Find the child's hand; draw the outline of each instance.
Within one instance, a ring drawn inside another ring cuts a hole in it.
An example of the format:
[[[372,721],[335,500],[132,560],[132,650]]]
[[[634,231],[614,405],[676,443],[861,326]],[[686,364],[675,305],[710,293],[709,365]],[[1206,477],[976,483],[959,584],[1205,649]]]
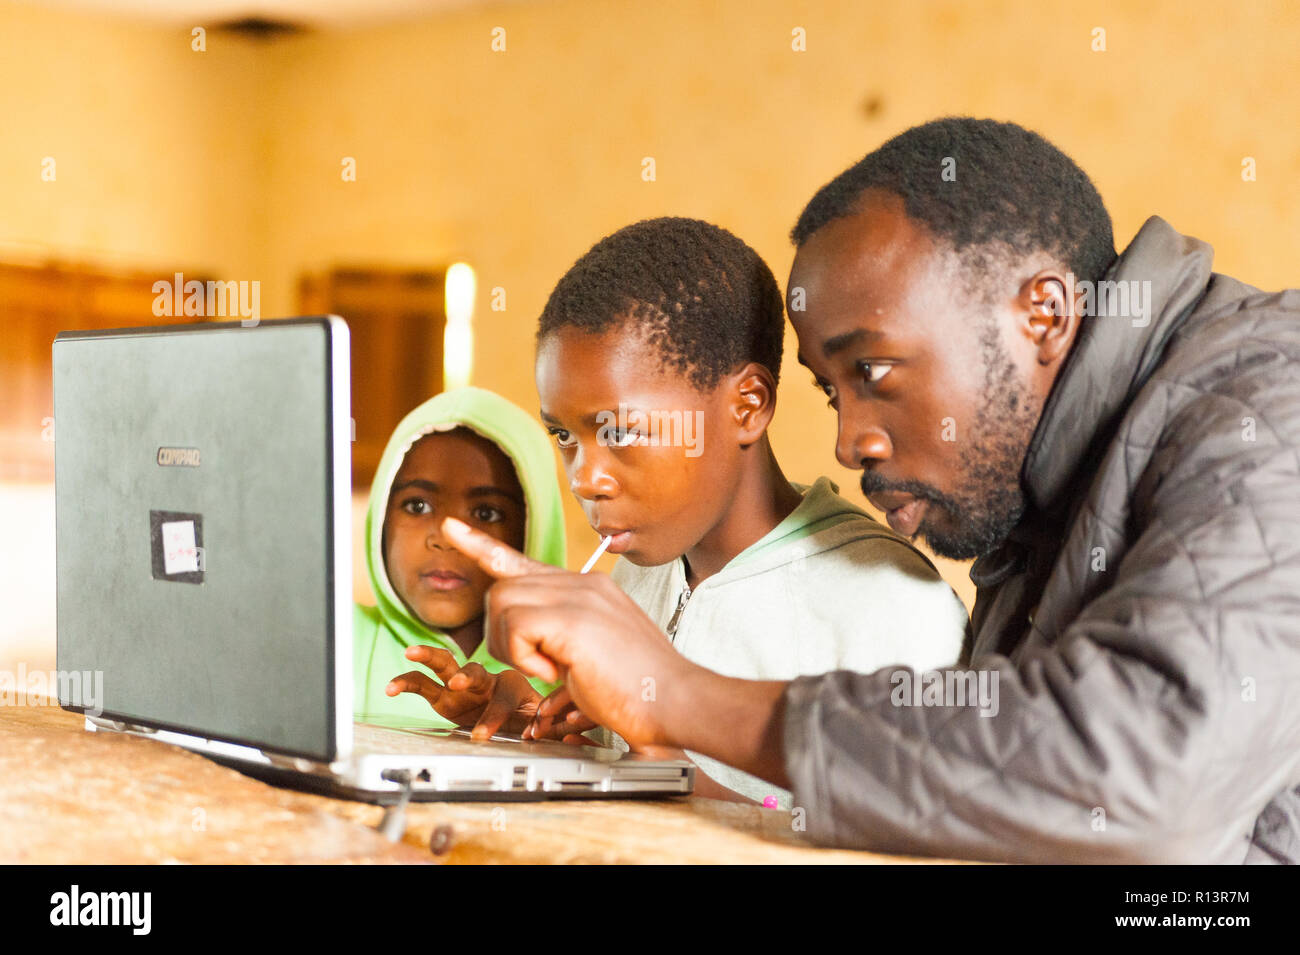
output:
[[[554,739],[573,744],[593,745],[593,741],[580,734],[597,727],[596,723],[585,716],[577,707],[567,687],[562,685],[540,702],[534,719],[524,730],[522,736],[526,739]]]
[[[518,733],[532,722],[541,698],[519,671],[510,668],[493,675],[476,662],[460,667],[450,652],[433,646],[408,647],[405,654],[408,659],[426,665],[436,673],[442,685],[420,671],[411,671],[394,678],[385,689],[388,696],[395,696],[402,692],[416,693],[424,697],[439,715],[461,726],[472,726],[472,737],[481,740],[488,739],[503,728]]]

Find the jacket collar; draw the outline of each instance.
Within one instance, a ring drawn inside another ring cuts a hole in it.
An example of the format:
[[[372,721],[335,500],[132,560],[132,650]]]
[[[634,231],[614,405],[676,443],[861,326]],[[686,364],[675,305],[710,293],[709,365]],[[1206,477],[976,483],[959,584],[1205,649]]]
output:
[[[1054,512],[1062,506],[1081,464],[1098,437],[1110,430],[1161,361],[1167,343],[1202,297],[1211,277],[1212,248],[1203,241],[1181,235],[1160,217],[1152,216],[1106,274],[1102,282],[1125,283],[1130,292],[1128,311],[1121,315],[1115,313],[1123,298],[1093,293],[1094,313],[1083,319],[1079,336],[1050,394],[1026,456],[1022,477],[1031,505],[1042,512]]]
[[[1119,419],[1161,360],[1167,344],[1203,296],[1211,278],[1213,250],[1206,242],[1179,234],[1160,217],[1151,216],[1101,281],[1126,285],[1128,308],[1121,314],[1123,299],[1092,291],[1089,314],[1045,404],[1023,465],[1022,481],[1027,497],[1026,515],[999,548],[975,561],[969,575],[978,587],[993,586],[1026,568],[1028,552],[1040,542],[1042,515],[1061,515],[1069,507],[1080,472],[1099,443],[1107,441]]]

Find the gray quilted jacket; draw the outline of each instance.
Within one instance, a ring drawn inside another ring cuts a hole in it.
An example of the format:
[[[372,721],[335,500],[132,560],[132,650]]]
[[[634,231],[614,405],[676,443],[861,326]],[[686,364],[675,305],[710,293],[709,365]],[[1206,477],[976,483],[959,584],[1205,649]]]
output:
[[[1025,862],[1300,862],[1300,291],[1267,294],[1211,271],[1212,249],[1152,217],[1106,277],[1114,282],[1150,282],[1150,311],[1101,315],[1088,319],[1044,410],[1022,472],[1030,509],[1002,548],[976,561],[970,575],[978,587],[968,660],[996,705],[961,705],[955,678],[945,698],[931,677],[929,699],[907,688],[903,671],[839,672],[796,680],[787,691],[784,724],[787,767],[808,834],[823,844],[950,857]]]

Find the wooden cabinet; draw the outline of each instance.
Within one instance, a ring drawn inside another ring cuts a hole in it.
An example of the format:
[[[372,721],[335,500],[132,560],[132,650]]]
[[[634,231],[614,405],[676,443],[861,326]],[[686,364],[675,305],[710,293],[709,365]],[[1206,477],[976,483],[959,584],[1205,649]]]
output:
[[[54,475],[54,439],[51,346],[58,331],[186,323],[203,320],[184,316],[155,316],[153,283],[183,271],[115,272],[69,263],[53,263],[40,266],[0,264],[0,481],[52,482]],[[323,274],[304,277],[299,284],[299,314],[341,314],[349,323],[352,361],[352,406],[356,429],[353,451],[353,482],[358,489],[369,485],[392,429],[409,410],[443,389],[444,271],[337,267]],[[210,276],[184,273],[185,278],[207,282]]]
[[[54,478],[54,438],[51,346],[58,331],[156,325],[195,321],[181,317],[155,317],[153,282],[172,278],[172,272],[116,272],[73,263],[51,263],[38,266],[0,263],[0,481],[52,482]]]
[[[443,389],[444,271],[410,271],[358,267],[333,269],[324,274],[304,277],[300,283],[299,307],[302,314],[337,313],[348,322],[351,337],[352,407],[356,430],[353,448],[353,487],[369,486],[393,428],[411,409]]]

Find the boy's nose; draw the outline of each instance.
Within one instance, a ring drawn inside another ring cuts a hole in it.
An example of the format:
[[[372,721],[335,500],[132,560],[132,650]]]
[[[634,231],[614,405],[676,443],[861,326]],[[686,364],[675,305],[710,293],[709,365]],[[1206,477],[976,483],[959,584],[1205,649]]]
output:
[[[570,474],[570,489],[573,496],[586,500],[593,500],[612,497],[618,493],[618,484],[596,456],[583,455],[580,459],[576,460]]]

